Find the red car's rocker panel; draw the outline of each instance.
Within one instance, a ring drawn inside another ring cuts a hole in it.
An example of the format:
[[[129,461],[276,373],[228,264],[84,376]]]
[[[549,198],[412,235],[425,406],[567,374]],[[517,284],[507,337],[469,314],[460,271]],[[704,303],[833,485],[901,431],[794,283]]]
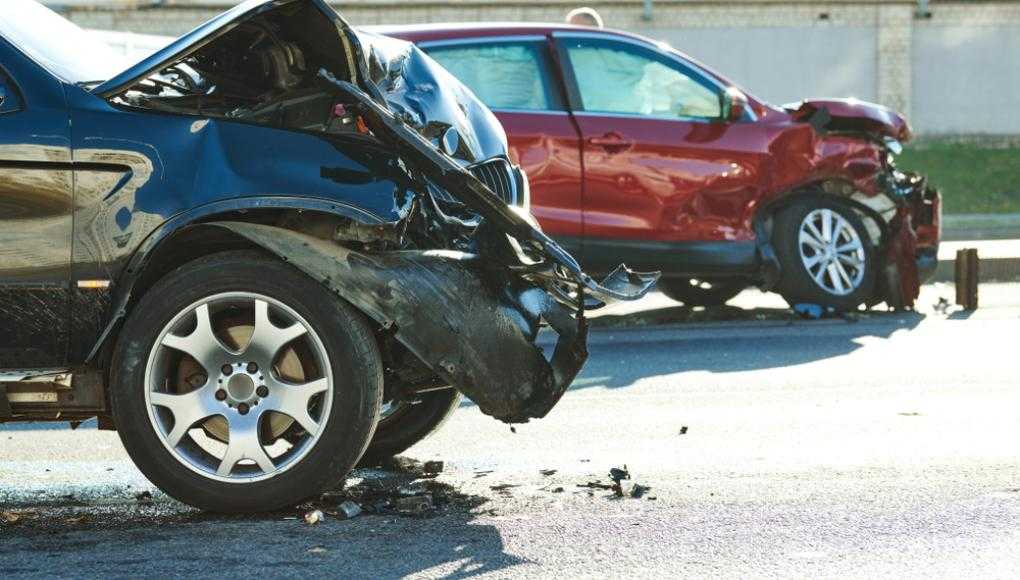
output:
[[[633,267],[663,269],[665,278],[733,276],[771,288],[779,284],[784,266],[774,250],[776,214],[798,200],[813,207],[825,200],[837,203],[833,211],[851,213],[828,243],[835,248],[861,242],[859,256],[832,257],[832,272],[811,271],[812,249],[800,252],[810,275],[826,282],[840,274],[832,293],[857,279],[870,289],[845,293],[870,304],[885,301],[895,306],[911,306],[921,279],[932,271],[940,233],[940,197],[920,176],[899,172],[892,161],[901,144],[913,136],[904,117],[887,108],[850,99],[809,100],[779,108],[751,96],[700,63],[655,41],[626,33],[558,25],[481,24],[388,28],[377,31],[415,42],[473,89],[496,113],[508,132],[511,155],[531,177],[532,211],[547,232],[578,253],[586,267],[602,271],[623,260]],[[859,275],[867,254],[873,257],[875,274]],[[785,252],[798,254],[795,241]]]

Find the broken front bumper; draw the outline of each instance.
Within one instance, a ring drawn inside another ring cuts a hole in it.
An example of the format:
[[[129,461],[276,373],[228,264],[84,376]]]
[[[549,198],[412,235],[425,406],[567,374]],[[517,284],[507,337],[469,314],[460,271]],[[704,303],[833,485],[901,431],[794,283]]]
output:
[[[926,177],[913,173],[897,173],[889,186],[891,195],[903,200],[889,226],[889,237],[885,241],[885,255],[886,261],[885,282],[887,290],[887,303],[896,308],[911,307],[919,296],[920,286],[934,276],[937,265],[937,257],[941,234],[942,201],[940,191],[928,185]]]
[[[545,290],[501,268],[489,268],[477,255],[450,251],[417,251],[358,252],[330,241],[277,227],[240,222],[221,222],[217,224],[274,253],[323,283],[379,324],[438,375],[474,401],[484,413],[506,422],[521,422],[545,416],[562,396],[587,359],[587,324],[582,312],[571,311]],[[620,269],[603,284],[607,290],[642,296],[654,283],[656,277],[643,277]],[[550,356],[534,343],[542,323],[547,323],[560,337]]]

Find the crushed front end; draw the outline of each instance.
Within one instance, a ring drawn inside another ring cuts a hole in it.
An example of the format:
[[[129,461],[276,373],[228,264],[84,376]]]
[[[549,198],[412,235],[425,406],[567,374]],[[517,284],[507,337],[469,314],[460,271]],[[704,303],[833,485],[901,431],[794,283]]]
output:
[[[894,308],[912,308],[919,295],[920,286],[935,274],[941,232],[941,195],[922,174],[901,171],[896,164],[896,156],[902,152],[902,144],[913,138],[912,132],[905,118],[887,107],[849,99],[814,99],[786,106],[786,111],[796,123],[794,131],[812,133],[803,170],[790,172],[820,184],[824,192],[853,200],[875,227],[871,238],[883,256],[884,265],[877,291],[871,303],[885,302]]]
[[[321,0],[250,0],[92,90],[119,108],[198,118],[186,139],[202,140],[208,126],[214,134],[245,125],[271,127],[284,133],[264,133],[281,145],[297,133],[316,155],[324,142],[337,152],[338,167],[321,164],[313,154],[285,165],[291,172],[273,181],[259,173],[255,182],[285,189],[312,183],[308,191],[271,191],[294,210],[284,219],[259,220],[257,210],[203,222],[266,249],[324,284],[375,322],[388,369],[387,400],[452,386],[474,400],[483,412],[509,423],[545,416],[567,389],[587,358],[585,309],[644,296],[658,277],[621,268],[601,284],[583,273],[574,259],[540,231],[528,212],[527,176],[510,162],[505,132],[493,114],[464,85],[410,43],[357,32]],[[552,354],[535,345],[540,328],[547,324],[560,336]],[[330,212],[300,205],[307,197],[351,210]],[[224,159],[243,157],[243,142],[232,141],[222,144]],[[318,181],[300,172],[310,164]]]
[[[473,400],[484,413],[511,424],[545,416],[563,395],[587,359],[585,311],[619,300],[633,300],[644,296],[659,278],[657,273],[635,273],[622,266],[600,284],[582,271],[575,260],[536,227],[524,208],[511,206],[466,166],[437,148],[430,140],[354,84],[322,74],[373,135],[396,149],[415,192],[401,201],[401,220],[374,225],[345,220],[326,233],[308,233],[259,224],[228,222],[218,224],[279,255],[329,287],[375,321],[385,334],[413,355],[412,367],[419,362],[429,369],[413,384],[405,384],[395,390],[451,385]],[[559,337],[553,352],[547,353],[535,344],[540,328],[548,325]],[[526,177],[515,168],[515,174],[526,183]]]

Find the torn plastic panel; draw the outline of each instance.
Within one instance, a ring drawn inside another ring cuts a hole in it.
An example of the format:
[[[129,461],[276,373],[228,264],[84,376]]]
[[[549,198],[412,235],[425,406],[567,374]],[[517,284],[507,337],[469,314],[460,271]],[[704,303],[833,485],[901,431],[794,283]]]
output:
[[[388,331],[438,375],[473,400],[483,412],[504,421],[515,423],[545,416],[565,392],[587,358],[587,324],[542,289],[487,266],[479,256],[462,252],[434,250],[358,252],[328,240],[277,227],[243,222],[217,222],[212,224],[229,230],[276,254],[333,290]],[[550,359],[534,344],[542,321],[549,324],[560,337]]]

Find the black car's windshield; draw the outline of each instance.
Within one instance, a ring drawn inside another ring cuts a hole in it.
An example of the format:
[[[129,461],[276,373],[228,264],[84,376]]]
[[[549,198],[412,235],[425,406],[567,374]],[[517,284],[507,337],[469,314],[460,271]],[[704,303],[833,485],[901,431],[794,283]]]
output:
[[[6,39],[55,75],[68,82],[79,83],[103,80],[111,77],[130,64],[126,58],[117,54],[99,39],[34,0],[3,0],[0,4],[0,34]]]

